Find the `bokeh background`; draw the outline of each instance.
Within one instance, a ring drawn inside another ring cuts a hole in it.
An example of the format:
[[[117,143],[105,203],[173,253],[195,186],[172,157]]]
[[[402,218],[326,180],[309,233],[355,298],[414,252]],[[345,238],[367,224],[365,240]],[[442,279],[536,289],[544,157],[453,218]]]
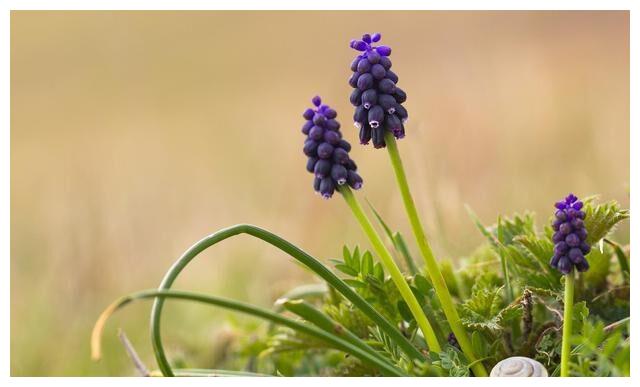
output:
[[[302,153],[301,114],[316,93],[338,110],[346,138],[355,143],[358,136],[350,123],[348,68],[354,54],[347,42],[365,32],[382,32],[384,43],[393,47],[394,69],[408,95],[409,125],[400,146],[417,201],[438,256],[459,259],[472,251],[483,240],[464,211],[467,203],[489,224],[499,215],[529,209],[539,213],[539,225],[552,213],[552,203],[570,191],[580,195],[600,194],[628,206],[629,156],[629,13],[621,12],[17,12],[11,14],[11,374],[16,375],[134,375],[134,370],[115,334],[122,326],[147,365],[154,365],[147,328],[149,303],[136,304],[115,316],[107,327],[104,360],[94,364],[89,358],[89,332],[100,311],[116,297],[131,291],[157,286],[166,269],[180,253],[201,237],[228,225],[247,222],[271,229],[323,260],[340,255],[342,243],[367,245],[340,196],[326,202],[314,194]],[[267,306],[289,287],[315,280],[280,251],[248,237],[238,237],[207,251],[178,281],[177,288],[210,292]],[[216,346],[223,345],[229,324],[245,324],[245,319],[201,306],[169,302],[164,332],[170,356],[203,367],[215,363]],[[366,182],[359,196],[370,200],[394,227],[411,238],[386,153],[355,145],[352,153]],[[623,243],[628,240],[628,223],[616,235]]]

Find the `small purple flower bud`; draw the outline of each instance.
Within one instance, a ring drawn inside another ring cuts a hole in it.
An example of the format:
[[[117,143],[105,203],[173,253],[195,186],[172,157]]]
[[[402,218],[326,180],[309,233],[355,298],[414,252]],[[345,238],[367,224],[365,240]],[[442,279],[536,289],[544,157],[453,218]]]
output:
[[[316,162],[318,161],[318,158],[314,157],[309,157],[308,159],[306,168],[308,172],[314,172]]]
[[[371,69],[371,63],[365,57],[358,62],[357,68],[357,72],[361,74],[368,73]]]
[[[371,38],[372,40],[372,42],[378,42],[381,38],[381,34],[379,33],[374,33]]]
[[[551,259],[550,262],[550,266],[554,267],[552,268],[557,268],[558,263],[560,259],[563,256],[556,254],[554,254]]]
[[[579,238],[575,233],[571,233],[565,238],[565,242],[566,242],[568,246],[573,247],[577,247],[579,246],[581,242]]]
[[[377,92],[373,89],[369,89],[365,91],[364,91],[361,96],[362,104],[365,109],[370,109],[371,107],[372,106],[376,104],[377,100]]]
[[[365,34],[362,36],[362,40],[367,43],[368,43],[368,44],[372,42],[372,38],[370,34]]]
[[[372,87],[374,83],[374,80],[372,75],[368,73],[364,73],[359,76],[357,82],[357,86],[359,89],[363,91]]]
[[[562,232],[558,231],[553,234],[552,239],[554,243],[557,243],[564,240],[565,236]]]
[[[570,193],[566,198],[567,205],[575,202],[578,198],[572,193]]]
[[[575,264],[577,264],[580,260],[584,259],[584,257],[582,251],[578,248],[573,247],[575,248],[571,248],[568,254],[569,259]]]
[[[347,182],[350,187],[356,190],[360,189],[362,187],[363,181],[361,177],[354,171],[349,169],[348,173]]]
[[[585,272],[589,270],[589,264],[587,260],[583,258],[582,260],[575,264],[576,269],[580,272]]]
[[[375,51],[371,51],[367,53],[367,58],[371,64],[375,64],[379,63],[381,56]]]
[[[360,142],[363,146],[364,145],[368,144],[371,139],[372,133],[371,127],[367,124],[368,125],[362,125],[360,128],[359,134]]]
[[[357,71],[357,67],[358,63],[362,57],[361,55],[358,55],[352,62],[350,67],[353,72],[355,72]]]
[[[334,109],[328,108],[325,112],[324,114],[327,119],[334,119],[337,117],[337,113]]]
[[[393,94],[396,101],[396,102],[400,104],[405,102],[407,98],[406,94],[403,90],[396,86],[396,88],[394,94]]]
[[[395,90],[395,84],[389,79],[386,78],[381,80],[378,84],[378,88],[382,93],[389,94],[393,93]]]
[[[397,103],[394,97],[388,94],[380,94],[378,97],[378,103],[384,110],[388,114],[394,114],[395,112],[395,107]]]
[[[585,228],[583,227],[579,228],[576,228],[575,232],[581,241],[583,241],[585,240],[587,236],[587,232]]]
[[[372,128],[372,141],[375,149],[376,148],[377,149],[386,147],[386,143],[384,139],[384,132],[385,130],[383,126],[380,126],[376,128]]]
[[[359,123],[365,122],[367,121],[368,113],[368,111],[361,105],[356,108],[356,109],[353,117],[355,122],[361,122]]]
[[[565,222],[560,225],[559,230],[561,233],[567,235],[567,234],[571,233],[572,229],[571,225],[569,223]]]
[[[386,73],[386,78],[390,80],[395,84],[397,83],[399,79],[398,77],[393,71],[389,70]]]
[[[322,127],[318,126],[313,126],[309,132],[309,138],[315,141],[319,141],[323,138],[324,132],[325,131]]]
[[[573,266],[570,260],[566,256],[562,256],[559,261],[558,264],[557,268],[561,273],[565,274],[565,275],[570,273],[573,267]]]
[[[352,48],[353,48],[358,51],[365,51],[367,48],[368,44],[362,41],[355,41],[355,43],[353,43]]]
[[[564,254],[570,249],[565,241],[560,241],[562,242],[557,243],[554,248],[554,252],[557,254],[563,255]]]
[[[303,149],[304,154],[310,157],[315,157],[317,152],[317,150],[319,143],[310,139],[305,141]]]
[[[303,114],[303,117],[308,120],[310,120],[312,119],[314,115],[314,111],[313,110],[309,108],[308,110],[307,108]]]
[[[321,102],[321,98],[318,96],[316,96],[312,98],[312,102],[316,107],[320,106]]]
[[[345,140],[341,139],[338,143],[338,147],[345,150],[346,152],[350,152],[351,148],[351,147],[350,143]]]
[[[559,226],[564,222],[558,219],[554,219],[554,221],[552,223],[552,229],[555,231],[559,231]]]
[[[317,153],[318,157],[322,159],[327,159],[331,157],[333,153],[334,149],[335,148],[331,145],[325,142],[323,142],[318,146]]]
[[[332,178],[330,177],[326,177],[321,179],[320,186],[320,192],[323,198],[327,199],[331,198],[335,190],[335,184]]]
[[[339,135],[338,132],[331,130],[327,130],[324,134],[324,140],[328,143],[332,145],[338,145],[341,140]]]
[[[582,209],[584,204],[583,203],[582,201],[577,201],[572,204],[572,208],[576,210],[580,210]]]
[[[350,101],[353,106],[360,106],[362,103],[362,96],[363,92],[359,89],[355,88],[352,92],[350,96]]]
[[[584,255],[588,255],[591,250],[591,248],[589,244],[583,241],[580,245],[580,248],[583,254]]]
[[[312,125],[314,125],[312,121],[306,121],[302,128],[302,133],[305,134],[309,134],[310,129],[314,126]]]
[[[374,129],[378,128],[381,124],[385,116],[384,111],[380,105],[375,105],[369,109],[368,118],[369,125]]]
[[[348,81],[348,82],[351,87],[356,88],[357,86],[357,81],[360,75],[356,72],[354,72],[350,77]]]
[[[375,80],[382,80],[387,74],[387,72],[382,65],[378,63],[379,64],[374,64],[371,68],[371,73]]]
[[[381,56],[379,63],[382,64],[385,69],[385,70],[389,70],[392,66],[392,62],[391,61],[388,57]]]
[[[462,351],[462,350],[456,337],[454,333],[453,332],[448,335],[447,340],[450,345],[460,351]]]
[[[333,180],[338,184],[336,185],[342,185],[346,183],[347,182],[347,178],[348,172],[345,166],[338,164],[334,164],[331,169],[331,176]]]
[[[563,201],[558,201],[560,202],[556,202],[554,206],[559,210],[564,210],[566,207],[566,203]]]
[[[567,216],[565,211],[563,210],[557,210],[555,214],[556,218],[561,221],[565,221],[567,220]]]
[[[407,110],[401,105],[399,104],[397,105],[396,106],[396,113],[400,119],[404,122],[408,119],[408,114]]]
[[[333,153],[332,161],[335,163],[340,164],[345,164],[349,159],[348,152],[342,148],[336,148]]]
[[[348,170],[352,170],[353,171],[357,170],[357,166],[355,162],[351,159],[349,159],[345,165],[345,166]]]
[[[340,125],[338,121],[334,119],[330,119],[326,121],[325,124],[326,129],[334,131],[338,131],[340,127]]]
[[[333,164],[329,161],[324,159],[319,159],[316,163],[313,171],[316,177],[321,179],[329,175],[331,171],[332,165]]]
[[[386,127],[394,133],[402,128],[402,124],[400,120],[396,115],[392,114],[391,115],[387,115],[385,121]]]
[[[387,46],[379,46],[375,48],[376,52],[382,56],[383,57],[388,57],[391,53],[391,48]]]
[[[316,125],[323,125],[326,120],[326,118],[320,113],[315,113],[313,117],[313,123]]]

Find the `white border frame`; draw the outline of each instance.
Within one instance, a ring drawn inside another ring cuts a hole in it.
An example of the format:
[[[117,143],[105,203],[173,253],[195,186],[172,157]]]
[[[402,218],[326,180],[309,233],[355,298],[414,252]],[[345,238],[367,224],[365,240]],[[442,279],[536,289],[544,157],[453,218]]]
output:
[[[368,0],[325,0],[321,2],[304,2],[288,0],[273,0],[266,2],[251,0],[238,0],[223,2],[200,0],[167,0],[147,1],[139,0],[53,1],[33,0],[17,1],[11,0],[2,2],[0,52],[2,56],[0,84],[1,95],[0,118],[4,123],[0,132],[0,181],[2,185],[0,192],[0,249],[2,258],[0,284],[0,376],[10,385],[72,385],[84,386],[88,383],[99,386],[103,385],[134,382],[138,385],[209,385],[213,383],[229,386],[244,385],[251,381],[264,387],[300,384],[319,386],[327,382],[321,378],[220,378],[213,381],[206,378],[173,379],[153,378],[38,378],[10,378],[10,328],[9,323],[10,301],[10,83],[10,10],[16,10],[178,10],[291,10],[355,10],[359,9],[376,10],[401,10],[630,10],[630,148],[631,174],[630,178],[631,212],[635,215],[638,208],[634,196],[638,189],[637,168],[640,164],[638,141],[638,100],[639,80],[638,76],[640,44],[638,30],[640,2],[627,0],[589,1],[544,0],[532,1],[483,0],[427,1],[420,3],[408,0]],[[599,383],[629,385],[633,379],[638,379],[639,366],[638,357],[632,352],[631,362],[632,378],[608,378],[604,381],[593,378],[550,379],[518,379],[517,384],[530,385],[536,383],[572,385],[595,385]],[[434,379],[411,378],[402,380],[405,385],[422,386],[434,383],[449,385],[468,383],[487,386],[503,385],[511,386],[515,380],[480,378],[470,379],[444,378]],[[332,378],[330,382],[338,385],[365,386],[397,383],[396,379],[380,378]],[[631,243],[634,247],[640,238],[634,215],[631,219]],[[632,307],[632,337],[638,337],[637,314]],[[635,283],[631,290],[632,298],[637,299],[638,290]],[[636,265],[632,265],[633,279],[639,275]]]

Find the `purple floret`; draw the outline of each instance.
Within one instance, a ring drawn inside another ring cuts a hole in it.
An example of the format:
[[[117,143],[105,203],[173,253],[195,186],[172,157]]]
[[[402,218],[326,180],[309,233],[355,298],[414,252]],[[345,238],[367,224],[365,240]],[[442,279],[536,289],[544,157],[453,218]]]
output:
[[[335,120],[337,113],[327,105],[323,105],[320,97],[316,96],[311,100],[315,108],[306,109],[303,115],[306,121],[301,130],[306,136],[303,148],[304,155],[308,156],[306,170],[314,174],[313,186],[315,191],[325,198],[330,198],[338,187],[345,184],[354,189],[359,189],[362,185],[362,178],[358,175],[356,164],[348,156],[351,146],[347,141],[343,139],[340,130],[340,124]]]
[[[387,131],[393,134],[395,138],[400,139],[405,136],[404,124],[408,117],[407,111],[401,104],[406,101],[406,93],[396,85],[398,81],[398,76],[390,70],[392,64],[389,58],[392,51],[390,47],[382,45],[376,46],[372,44],[380,41],[381,36],[378,32],[373,34],[364,34],[361,40],[351,40],[350,47],[358,51],[359,55],[355,58],[351,65],[352,75],[349,80],[349,84],[355,89],[349,100],[356,108],[354,116],[354,124],[359,130],[360,144],[368,144],[372,139],[374,148],[382,148],[386,146],[384,136]]]
[[[580,272],[588,271],[589,265],[585,257],[589,253],[591,248],[586,241],[587,233],[584,223],[585,212],[582,211],[583,203],[574,194],[569,194],[564,200],[560,201],[555,204],[556,211],[552,226],[554,233],[552,237],[554,244],[554,254],[550,261],[550,265],[558,270],[565,275],[571,273],[574,267]]]

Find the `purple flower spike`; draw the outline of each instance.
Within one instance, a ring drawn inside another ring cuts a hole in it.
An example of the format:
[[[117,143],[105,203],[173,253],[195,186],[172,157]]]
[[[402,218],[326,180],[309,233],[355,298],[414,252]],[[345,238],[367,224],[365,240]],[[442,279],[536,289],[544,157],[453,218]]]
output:
[[[588,271],[589,267],[588,262],[584,256],[589,253],[591,248],[586,242],[587,232],[583,220],[586,214],[582,211],[583,203],[575,195],[570,194],[563,200],[555,203],[556,210],[552,228],[555,232],[552,237],[554,244],[554,254],[550,261],[550,265],[566,275],[572,272],[574,266],[578,272]]]
[[[385,133],[390,132],[395,138],[400,139],[406,135],[404,125],[408,117],[407,111],[402,105],[406,100],[406,93],[396,85],[399,77],[391,70],[391,61],[389,57],[392,51],[389,46],[372,44],[380,41],[381,37],[379,33],[370,34],[364,34],[361,40],[351,40],[351,47],[360,52],[351,64],[352,75],[349,79],[349,83],[354,89],[349,101],[355,106],[354,124],[358,130],[361,144],[367,144],[372,140],[374,148],[386,148]]]
[[[323,104],[320,97],[316,96],[311,101],[316,108],[306,109],[303,115],[306,121],[303,127],[303,132],[306,136],[303,151],[308,158],[306,166],[307,171],[314,174],[313,186],[315,191],[326,199],[330,198],[338,187],[342,185],[348,185],[354,189],[359,189],[362,185],[363,181],[357,172],[357,167],[354,161],[350,159],[348,153],[351,149],[351,145],[343,139],[340,130],[340,124],[335,119],[337,115],[336,111],[328,106]],[[368,111],[364,110],[366,116]]]

